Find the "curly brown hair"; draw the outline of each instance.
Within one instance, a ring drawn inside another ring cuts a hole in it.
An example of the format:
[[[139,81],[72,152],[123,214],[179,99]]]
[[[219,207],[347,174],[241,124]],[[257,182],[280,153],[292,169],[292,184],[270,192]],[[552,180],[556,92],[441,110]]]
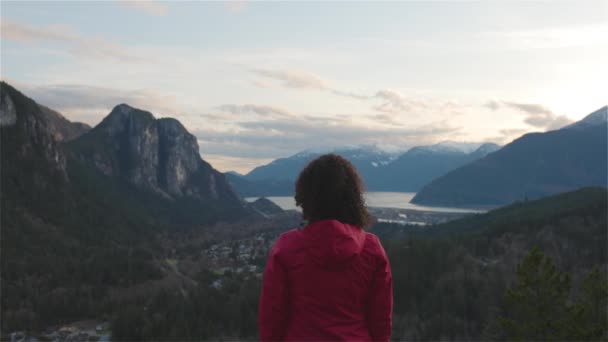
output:
[[[325,154],[310,162],[301,172],[297,180],[295,198],[296,204],[302,208],[304,219],[312,222],[329,219],[333,219],[363,228],[369,227],[371,220],[363,195],[364,189],[364,184],[358,172],[351,162],[336,154]]]

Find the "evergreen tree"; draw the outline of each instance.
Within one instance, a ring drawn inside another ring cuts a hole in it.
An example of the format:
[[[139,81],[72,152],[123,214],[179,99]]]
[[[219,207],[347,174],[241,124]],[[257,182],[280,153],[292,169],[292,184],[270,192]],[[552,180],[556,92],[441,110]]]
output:
[[[608,281],[605,273],[600,271],[596,266],[586,277],[583,281],[581,292],[576,303],[572,307],[570,311],[572,316],[569,334],[572,339],[581,340],[604,341],[608,340],[608,322],[607,318],[608,302]]]
[[[568,295],[570,290],[570,276],[557,270],[551,259],[543,254],[539,248],[535,247],[523,260],[517,267],[517,278],[515,284],[507,290],[505,297],[505,306],[506,316],[501,319],[502,326],[508,340],[564,340],[568,337],[570,310],[567,304]]]

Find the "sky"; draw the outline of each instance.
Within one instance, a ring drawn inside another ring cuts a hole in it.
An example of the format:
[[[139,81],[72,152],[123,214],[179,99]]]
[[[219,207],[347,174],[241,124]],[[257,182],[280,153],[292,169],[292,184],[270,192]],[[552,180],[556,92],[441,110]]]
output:
[[[198,139],[202,157],[221,171],[233,170],[244,173],[258,166],[303,150],[358,145],[373,145],[393,152],[444,141],[508,143],[522,134],[556,129],[579,119],[608,103],[608,1],[503,1],[334,2],[70,1],[4,1],[0,1],[0,77],[38,102],[58,111],[71,120],[96,125],[118,104],[125,103],[151,112],[157,117],[176,117]]]

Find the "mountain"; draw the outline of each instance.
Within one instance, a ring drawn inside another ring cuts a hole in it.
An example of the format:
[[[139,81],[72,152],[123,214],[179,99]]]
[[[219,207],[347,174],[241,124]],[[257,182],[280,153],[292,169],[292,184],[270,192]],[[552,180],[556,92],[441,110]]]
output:
[[[244,175],[238,172],[234,171],[229,171],[225,172],[226,175],[230,175],[234,176],[243,177]]]
[[[240,176],[233,173],[227,174],[227,178],[235,190],[243,197],[270,196],[284,196],[293,194],[295,187],[294,183],[301,170],[305,167],[307,163],[325,153],[337,153],[350,160],[359,170],[363,176],[373,173],[377,168],[388,164],[395,158],[394,154],[383,151],[373,146],[355,146],[351,147],[343,147],[334,149],[320,150],[306,150],[289,157],[277,159],[266,165],[257,167],[244,176]]]
[[[272,179],[250,180],[244,176],[231,173],[226,173],[225,175],[226,179],[231,186],[240,196],[245,197],[274,196],[281,196],[293,194],[295,185],[293,180],[276,179]]]
[[[472,160],[476,160],[484,157],[489,154],[499,150],[501,146],[494,143],[485,143],[480,145],[477,149],[473,151],[469,154],[469,158]]]
[[[63,125],[57,125],[62,121],[55,121],[55,116],[49,116],[47,111],[6,83],[0,82],[0,111],[2,184],[3,213],[19,206],[44,207],[45,204],[54,205],[53,201],[46,201],[46,197],[52,197],[54,193],[47,190],[61,189],[62,185],[67,184],[67,164],[66,157],[59,145],[58,137],[63,137],[62,130]]]
[[[607,107],[603,107],[575,124],[554,131],[527,134],[515,140],[501,149],[482,158],[450,172],[426,185],[414,198],[411,202],[424,205],[465,207],[476,206],[501,206],[517,200],[538,198],[587,186],[607,186],[607,130],[606,115]]]
[[[115,107],[107,117],[93,129],[67,144],[71,152],[81,161],[106,176],[120,179],[143,190],[148,190],[168,199],[188,198],[202,200],[222,201],[231,206],[238,207],[241,202],[225,180],[224,175],[214,169],[200,157],[198,144],[195,137],[187,131],[179,121],[171,118],[155,119],[151,113],[122,104]]]
[[[565,127],[563,129],[574,129],[585,128],[591,126],[598,125],[602,125],[606,126],[608,122],[608,106],[605,106],[586,116],[586,117],[579,121]]]
[[[251,208],[262,214],[263,216],[268,217],[279,214],[285,212],[280,207],[273,202],[264,197],[261,197],[251,203]]]
[[[303,151],[290,157],[278,159],[266,165],[255,168],[245,176],[227,175],[229,182],[240,195],[245,197],[266,196],[279,196],[292,195],[294,191],[294,182],[300,172],[308,162],[324,153],[336,153],[341,155],[352,162],[361,174],[369,191],[402,191],[415,192],[432,179],[469,162],[482,157],[498,149],[498,145],[490,143],[472,143],[447,141],[433,145],[415,147],[400,155],[383,151],[375,147],[364,147],[341,148],[324,151]]]
[[[345,147],[333,149],[329,149],[326,151],[314,151],[310,150],[300,152],[290,157],[277,159],[266,165],[257,167],[248,173],[245,178],[253,181],[271,179],[294,181],[304,166],[310,161],[325,153],[336,153],[348,159],[362,172],[379,166],[388,164],[395,156],[372,146],[362,146],[360,147]]]
[[[85,123],[72,123],[53,110],[39,105],[5,82],[0,82],[0,118],[1,138],[2,192],[3,213],[17,208],[30,210],[35,213],[48,212],[62,212],[69,208],[71,196],[67,194],[69,181],[68,172],[68,159],[61,145],[65,141],[75,138],[90,129]]]
[[[91,127],[84,123],[76,122],[72,122],[66,119],[59,113],[45,106],[39,105],[41,112],[44,116],[47,128],[53,135],[56,141],[69,141],[77,138],[91,129]]]
[[[0,223],[2,235],[0,242],[2,331],[27,330],[42,330],[49,325],[111,314],[124,298],[113,295],[114,291],[162,279],[167,273],[158,236],[173,233],[200,231],[214,223],[247,218],[251,222],[262,217],[236,196],[221,174],[200,158],[196,140],[174,119],[156,119],[149,113],[123,105],[117,106],[103,122],[90,130],[86,125],[70,122],[58,113],[38,104],[3,81],[0,85],[0,159],[1,170]]]
[[[444,151],[461,152],[466,154],[470,154],[479,148],[483,143],[473,142],[468,142],[446,141],[441,142],[434,145],[426,146],[427,149],[437,151]]]
[[[470,148],[458,148],[452,145],[442,143],[434,145],[414,147],[383,168],[378,170],[378,174],[365,180],[370,190],[383,191],[397,191],[416,192],[424,185],[433,179],[467,163],[482,157],[498,149],[498,145],[489,143],[485,144],[474,144],[477,148],[471,151]]]
[[[129,203],[107,191],[102,186],[89,192],[86,187],[81,187],[70,167],[70,159],[61,141],[67,139],[83,125],[74,124],[75,130],[68,121],[36,103],[3,81],[0,85],[0,152],[2,169],[0,202],[1,208],[0,225],[2,229],[1,250],[2,329],[40,329],[42,323],[52,323],[75,315],[85,317],[101,309],[101,305],[84,305],[87,289],[95,288],[97,298],[105,296],[108,287],[135,283],[158,277],[158,272],[149,253],[148,238],[158,227],[151,224],[149,218],[133,210]]]

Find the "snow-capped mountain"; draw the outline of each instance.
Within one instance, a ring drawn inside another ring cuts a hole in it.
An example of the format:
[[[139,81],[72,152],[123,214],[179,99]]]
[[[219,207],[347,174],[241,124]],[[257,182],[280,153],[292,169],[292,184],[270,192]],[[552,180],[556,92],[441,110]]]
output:
[[[561,129],[540,133],[532,133],[526,134],[486,157],[463,166],[435,179],[420,190],[412,201],[418,204],[438,206],[460,206],[464,207],[499,206],[508,204],[518,200],[532,199],[589,186],[607,187],[607,157],[608,107],[605,106],[577,122]]]
[[[444,141],[434,145],[426,146],[422,146],[425,148],[432,151],[441,152],[461,152],[467,154],[471,153],[479,148],[483,143],[477,142],[464,142],[448,141]]]
[[[383,165],[387,165],[398,157],[398,154],[394,152],[387,152],[376,146],[363,145],[361,146],[344,146],[332,148],[325,148],[309,149],[295,154],[289,157],[277,159],[266,165],[261,166],[254,169],[244,176],[247,180],[261,180],[266,179],[289,180],[295,180],[302,168],[311,160],[325,153],[333,153],[338,154],[349,160],[358,168],[360,172],[369,168],[375,168]]]
[[[445,141],[435,145],[414,147],[401,154],[394,148],[389,152],[376,145],[354,146],[344,146],[333,148],[323,148],[304,150],[289,157],[277,159],[266,165],[260,166],[243,176],[230,175],[231,182],[234,188],[244,196],[267,195],[293,195],[294,188],[293,184],[299,173],[308,162],[325,153],[337,153],[352,162],[364,179],[368,190],[373,191],[416,191],[434,178],[464,164],[482,157],[500,148],[498,145],[477,143]]]

